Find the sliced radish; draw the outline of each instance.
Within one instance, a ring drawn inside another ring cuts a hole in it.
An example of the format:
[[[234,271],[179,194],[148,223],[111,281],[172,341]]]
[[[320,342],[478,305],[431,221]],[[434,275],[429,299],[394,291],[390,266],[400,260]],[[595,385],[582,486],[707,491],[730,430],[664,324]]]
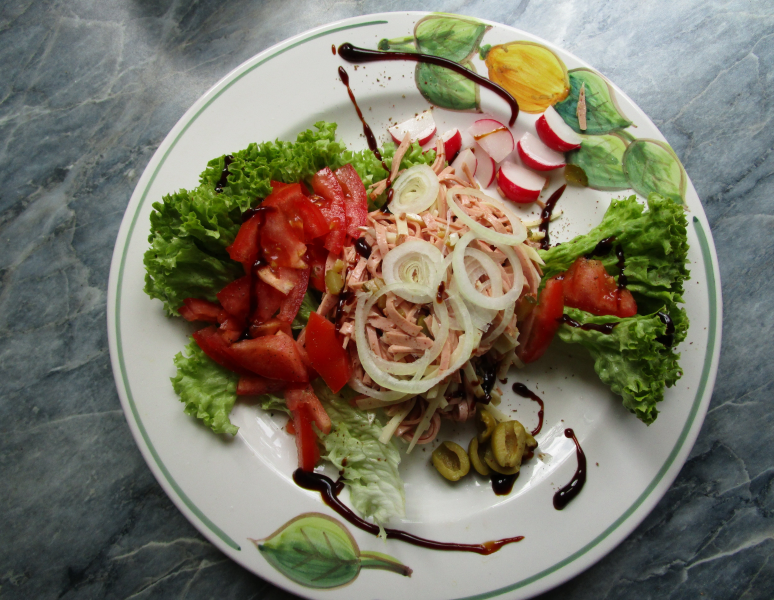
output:
[[[507,157],[514,149],[514,140],[509,128],[497,120],[491,119],[479,119],[470,127],[469,131],[477,143],[486,151],[488,155],[498,163]]]
[[[536,123],[536,130],[539,137],[549,148],[558,152],[565,152],[579,148],[582,140],[578,134],[569,126],[552,106],[549,107]]]
[[[470,148],[466,148],[459,153],[456,159],[452,162],[451,166],[455,169],[455,173],[459,176],[465,176],[465,172],[463,169],[463,164],[466,165],[471,177],[475,175],[477,168],[477,159],[473,152]]]
[[[535,136],[526,132],[517,144],[518,153],[524,165],[535,170],[542,171],[546,171],[556,169],[565,166],[565,161],[564,154],[552,150]]]
[[[534,172],[512,162],[504,162],[497,173],[497,179],[499,187],[507,198],[517,203],[531,203],[538,199],[541,191],[545,185],[547,180]]]
[[[396,144],[400,144],[408,131],[411,141],[418,141],[420,145],[424,145],[432,138],[436,131],[436,126],[432,115],[432,111],[427,110],[413,118],[401,123],[388,128],[389,132]]]
[[[462,137],[458,129],[454,127],[454,129],[447,131],[442,137],[444,145],[447,161],[451,162],[454,159],[461,149],[462,145]]]
[[[496,163],[478,144],[474,144],[472,150],[477,160],[476,177],[484,189],[490,186],[494,180],[496,172]]]

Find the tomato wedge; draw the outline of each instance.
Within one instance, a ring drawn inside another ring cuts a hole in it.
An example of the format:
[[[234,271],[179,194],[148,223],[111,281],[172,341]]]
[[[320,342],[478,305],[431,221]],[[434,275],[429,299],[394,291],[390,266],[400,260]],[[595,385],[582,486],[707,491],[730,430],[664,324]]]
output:
[[[320,375],[334,393],[338,393],[351,377],[351,369],[349,357],[338,338],[333,323],[316,313],[311,313],[306,329],[305,346],[312,366]]]
[[[312,426],[313,418],[311,408],[306,404],[301,404],[296,410],[291,411],[293,427],[295,434],[298,457],[298,465],[301,470],[309,472],[313,471],[316,464],[320,458],[320,452],[317,442],[317,436]]]
[[[242,375],[238,381],[236,393],[241,396],[246,395],[256,395],[271,394],[284,391],[289,384],[283,381],[271,379],[252,374],[250,375]]]
[[[322,433],[326,434],[330,433],[332,426],[331,420],[311,386],[307,385],[305,388],[301,389],[297,387],[290,387],[286,389],[284,395],[288,408],[293,411],[303,404],[309,407],[313,421],[317,427]]]
[[[564,302],[566,306],[577,308],[596,315],[611,315],[619,317],[631,317],[637,313],[637,305],[630,291],[625,289],[619,289],[615,279],[607,273],[601,261],[579,257],[563,276]]]
[[[259,322],[265,322],[272,318],[279,309],[285,299],[285,295],[280,292],[272,286],[260,279],[256,278],[255,286],[256,286],[257,305],[256,310],[252,317]]]
[[[361,237],[362,233],[359,227],[368,225],[368,205],[366,189],[359,175],[351,164],[348,164],[335,171],[335,175],[338,180],[345,195],[345,209],[347,224],[347,234],[354,239]]]
[[[308,375],[295,342],[292,337],[279,330],[275,335],[265,336],[253,339],[248,339],[234,343],[228,349],[228,354],[234,363],[247,370],[265,377],[292,382],[308,382]]]
[[[564,302],[562,281],[555,276],[549,279],[540,294],[538,304],[532,312],[526,319],[521,329],[517,351],[519,358],[526,363],[533,362],[542,356],[548,348],[556,332],[561,325],[560,320],[563,315]]]
[[[275,206],[285,215],[290,225],[296,232],[298,236],[308,243],[317,238],[325,235],[329,232],[328,222],[322,212],[305,194],[301,184],[279,184],[272,182],[274,192],[264,200],[262,206]]]
[[[297,228],[292,227],[281,210],[272,210],[264,214],[264,221],[261,230],[261,245],[264,258],[272,268],[281,267],[296,269],[303,269],[307,267],[303,260],[306,250],[306,245],[299,237]]]
[[[337,255],[341,253],[346,239],[347,226],[345,204],[345,195],[339,182],[334,173],[327,167],[315,173],[312,179],[312,187],[315,193],[324,200],[320,203],[320,208],[328,223],[329,231],[325,239],[324,247]]]
[[[224,309],[231,315],[244,320],[248,317],[250,309],[250,276],[244,276],[232,282],[224,287],[217,295],[217,297]]]
[[[183,306],[178,309],[179,314],[188,321],[201,321],[215,323],[219,322],[220,313],[224,310],[221,306],[215,303],[200,299],[192,298],[185,298]]]
[[[254,215],[242,224],[234,241],[226,250],[232,260],[242,263],[247,273],[259,257],[260,251],[260,232],[263,221],[263,215],[259,213]]]
[[[210,326],[193,333],[193,338],[205,354],[215,362],[228,369],[239,374],[249,374],[248,370],[242,367],[235,361],[230,352],[230,346],[227,340],[222,336],[217,328],[213,326]]]

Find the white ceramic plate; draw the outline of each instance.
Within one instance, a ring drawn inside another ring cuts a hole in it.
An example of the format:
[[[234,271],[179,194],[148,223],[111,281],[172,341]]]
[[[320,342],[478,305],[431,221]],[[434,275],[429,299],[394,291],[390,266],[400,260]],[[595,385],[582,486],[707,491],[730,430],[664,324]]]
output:
[[[341,64],[349,71],[352,87],[372,128],[385,139],[387,119],[404,120],[429,106],[415,86],[414,63],[386,62],[353,68],[330,50],[345,41],[375,49],[380,39],[409,36],[423,14],[387,13],[346,20],[304,33],[263,52],[234,70],[197,101],[167,136],[145,170],[130,201],[116,243],[109,284],[108,322],[113,369],[124,411],[139,448],[164,490],[192,523],[225,554],[258,575],[297,594],[314,598],[526,598],[546,590],[586,569],[621,542],[651,510],[674,480],[699,432],[715,380],[720,341],[721,303],[717,261],[706,218],[690,180],[684,198],[688,208],[691,280],[686,285],[686,306],[691,322],[688,338],[680,348],[685,376],[667,393],[658,420],[648,428],[631,416],[597,378],[583,352],[557,342],[541,361],[510,377],[510,383],[521,380],[545,398],[545,424],[538,440],[547,459],[529,461],[510,496],[494,496],[487,481],[473,477],[456,486],[447,485],[429,465],[429,447],[405,459],[401,467],[406,481],[407,518],[391,525],[434,540],[474,543],[522,534],[526,538],[491,555],[430,551],[393,540],[383,542],[346,523],[322,503],[319,495],[299,489],[290,479],[297,460],[293,440],[282,429],[284,418],[273,418],[254,407],[237,404],[231,418],[241,429],[234,439],[216,436],[184,413],[168,379],[175,374],[172,357],[184,347],[192,327],[164,316],[160,303],[143,294],[145,252],[151,204],[176,189],[194,187],[208,160],[258,141],[295,138],[298,132],[323,119],[339,123],[339,136],[353,149],[365,148],[361,125],[336,72]],[[341,541],[345,586],[333,592],[293,581],[272,566],[250,540],[265,538],[299,515],[312,512],[331,516],[353,535],[356,545]],[[598,223],[612,196],[632,194],[570,187],[560,203],[565,215],[552,225],[553,241],[564,241]],[[588,458],[588,479],[582,493],[561,513],[552,507],[553,493],[572,478],[576,465],[574,445],[562,435],[565,427],[573,427]],[[552,49],[569,70],[589,65],[525,32],[490,23],[481,44],[495,45],[526,39]],[[622,92],[613,86],[621,112],[637,125],[628,130],[637,138],[664,140],[651,121]],[[359,570],[369,552],[385,553],[413,570],[411,578],[385,570]],[[455,126],[465,130],[477,114],[435,109],[439,133]],[[536,423],[536,407],[507,394],[506,403],[528,427]],[[481,108],[507,120],[506,104],[490,92],[481,91]],[[536,116],[522,112],[514,128],[517,134],[533,129]],[[443,431],[441,438],[466,437],[453,427]],[[480,74],[488,70],[477,54],[471,59]],[[560,174],[554,174],[548,194],[560,184]]]

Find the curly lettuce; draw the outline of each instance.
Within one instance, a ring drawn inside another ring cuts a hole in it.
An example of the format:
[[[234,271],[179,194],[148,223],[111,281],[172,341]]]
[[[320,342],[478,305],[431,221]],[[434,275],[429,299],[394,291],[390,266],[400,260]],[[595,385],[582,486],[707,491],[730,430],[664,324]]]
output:
[[[315,124],[315,129],[303,131],[294,142],[277,141],[251,144],[245,149],[232,154],[228,166],[228,177],[220,192],[215,192],[226,164],[226,156],[211,160],[201,175],[199,186],[191,190],[183,190],[164,196],[161,202],[154,203],[151,215],[150,247],[143,256],[146,269],[145,291],[150,297],[161,300],[168,315],[175,316],[184,299],[190,297],[215,301],[217,292],[242,274],[242,267],[229,258],[226,249],[234,240],[241,224],[241,215],[271,193],[271,180],[289,183],[310,180],[315,173],[325,167],[336,169],[348,163],[352,164],[367,186],[388,176],[382,165],[369,150],[353,152],[335,138],[336,124],[321,121]],[[423,153],[420,146],[414,143],[402,159],[401,166],[407,168],[416,164],[432,164],[436,152]],[[386,144],[381,152],[390,168],[395,150],[394,144]]]
[[[647,200],[647,207],[637,201],[635,196],[612,202],[599,225],[586,234],[540,253],[545,262],[544,279],[567,271],[578,257],[591,255],[603,239],[615,238],[606,254],[594,257],[601,260],[609,274],[619,276],[617,248],[622,249],[627,287],[637,301],[638,315],[625,319],[609,316],[598,317],[577,309],[566,308],[565,313],[580,324],[618,323],[610,334],[563,325],[557,334],[564,342],[580,344],[588,350],[594,360],[595,370],[602,381],[623,398],[623,405],[648,425],[658,416],[657,403],[663,400],[664,388],[672,386],[682,374],[678,362],[680,356],[672,349],[685,339],[689,323],[685,310],[677,304],[683,302],[684,282],[690,275],[687,265],[687,222],[683,207],[670,199],[652,193]],[[658,312],[668,316],[675,328],[670,338],[667,334],[667,327]]]
[[[185,350],[185,354],[179,352],[173,359],[178,372],[171,380],[174,389],[184,404],[186,413],[199,419],[216,433],[227,433],[233,435],[237,434],[238,428],[230,422],[229,415],[237,398],[236,389],[239,376],[219,365],[206,356],[192,338]]]

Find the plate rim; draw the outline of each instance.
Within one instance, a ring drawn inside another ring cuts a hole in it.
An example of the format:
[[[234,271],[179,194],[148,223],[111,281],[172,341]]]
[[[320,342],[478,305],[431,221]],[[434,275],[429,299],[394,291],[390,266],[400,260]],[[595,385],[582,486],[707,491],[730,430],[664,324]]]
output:
[[[113,374],[123,411],[135,441],[152,473],[167,495],[195,528],[220,550],[247,570],[297,595],[299,591],[278,574],[259,573],[241,558],[241,547],[200,510],[177,483],[157,453],[141,419],[132,395],[122,350],[120,324],[122,283],[130,242],[151,186],[172,150],[188,128],[208,106],[245,75],[285,52],[312,40],[345,30],[389,23],[389,17],[400,16],[419,17],[435,13],[422,11],[395,11],[369,14],[342,19],[313,28],[281,41],[249,58],[221,78],[192,104],[174,125],[149,160],[131,195],[118,232],[111,261],[107,298],[107,332]],[[599,561],[630,535],[663,497],[679,473],[698,436],[708,408],[717,375],[722,333],[722,297],[716,248],[703,206],[686,172],[688,184],[699,201],[700,214],[688,215],[698,239],[708,287],[708,338],[698,386],[686,421],[670,453],[652,480],[635,501],[613,522],[583,547],[552,566],[512,584],[457,600],[476,600],[495,597],[526,587],[558,572],[556,579],[535,587],[533,594],[544,592],[564,583]],[[476,17],[467,17],[538,40],[547,47],[570,57],[595,72],[599,71],[572,53],[538,36],[512,26]],[[604,78],[651,123],[650,117],[613,82]],[[313,590],[305,588],[299,592],[312,598]]]

